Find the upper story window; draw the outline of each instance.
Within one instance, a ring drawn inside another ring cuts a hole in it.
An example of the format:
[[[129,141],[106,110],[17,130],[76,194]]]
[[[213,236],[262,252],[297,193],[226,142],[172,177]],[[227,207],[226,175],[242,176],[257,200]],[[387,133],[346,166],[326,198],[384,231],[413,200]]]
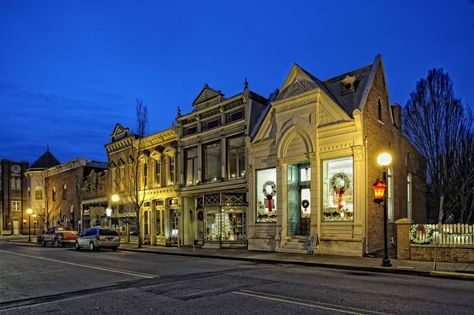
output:
[[[20,211],[21,209],[21,201],[11,201],[11,211]]]
[[[242,110],[235,111],[231,113],[226,114],[226,122],[229,123],[245,118],[245,111],[244,109],[240,109]]]
[[[378,119],[379,121],[383,121],[382,110],[382,104],[380,98],[378,101],[377,111],[378,113]]]
[[[198,162],[197,164],[198,156],[198,151],[196,147],[192,148],[190,148],[185,150],[185,184],[188,185],[193,185],[197,183],[198,179]]]
[[[204,181],[213,181],[221,178],[221,141],[217,141],[212,143],[203,145],[203,155]]]
[[[63,200],[67,200],[67,185],[65,184],[63,185],[62,194],[62,198]]]
[[[245,137],[240,136],[236,137],[227,139],[227,177],[230,179],[244,177],[245,175]]]
[[[11,189],[14,190],[20,190],[21,188],[21,180],[20,176],[15,174],[11,178]]]
[[[161,187],[161,168],[162,167],[161,162],[160,160],[156,160],[155,163],[155,187]]]
[[[56,201],[56,190],[54,186],[52,189],[52,201]]]
[[[175,181],[175,158],[176,157],[172,156],[170,157],[169,158],[169,170],[168,181],[168,185],[173,185]]]
[[[194,125],[190,126],[183,128],[183,135],[185,136],[192,135],[197,133],[197,125]]]
[[[43,193],[41,188],[39,187],[38,186],[35,190],[35,200],[42,200],[43,198]]]
[[[393,198],[394,194],[393,173],[393,172],[392,168],[388,168],[387,171],[387,189],[386,193],[387,203],[387,217],[388,221],[393,221],[394,219],[394,202]]]
[[[147,188],[148,186],[148,164],[145,162],[143,165],[143,184],[144,188]]]
[[[219,117],[214,119],[202,122],[202,130],[204,131],[218,127],[221,125],[221,118]]]

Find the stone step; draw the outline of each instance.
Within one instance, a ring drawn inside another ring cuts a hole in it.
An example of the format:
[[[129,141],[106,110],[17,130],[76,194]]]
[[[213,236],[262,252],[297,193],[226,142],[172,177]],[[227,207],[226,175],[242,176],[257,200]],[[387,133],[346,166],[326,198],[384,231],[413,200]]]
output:
[[[276,252],[294,253],[303,254],[308,254],[308,250],[306,249],[300,249],[282,248],[276,248]]]

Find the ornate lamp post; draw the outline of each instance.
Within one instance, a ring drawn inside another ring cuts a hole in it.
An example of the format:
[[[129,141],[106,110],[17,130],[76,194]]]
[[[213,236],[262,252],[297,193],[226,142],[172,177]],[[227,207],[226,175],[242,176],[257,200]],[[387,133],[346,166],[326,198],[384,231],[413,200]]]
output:
[[[30,234],[31,230],[30,228],[31,226],[31,219],[32,209],[28,208],[27,211],[27,213],[29,218],[28,227],[29,227],[28,230],[28,242],[31,242],[31,232]]]
[[[382,267],[388,267],[392,266],[390,260],[388,256],[387,239],[387,194],[386,185],[387,179],[386,168],[390,165],[392,160],[392,156],[388,153],[381,153],[377,158],[377,163],[383,167],[383,180],[378,179],[374,185],[374,189],[375,197],[374,201],[379,204],[383,201],[384,221],[384,254],[382,262]]]
[[[112,209],[110,210],[114,210],[115,207],[114,207],[120,200],[120,196],[117,194],[113,194],[111,197],[112,205]],[[112,224],[110,224],[111,226],[112,228]],[[117,214],[117,211],[116,212]]]

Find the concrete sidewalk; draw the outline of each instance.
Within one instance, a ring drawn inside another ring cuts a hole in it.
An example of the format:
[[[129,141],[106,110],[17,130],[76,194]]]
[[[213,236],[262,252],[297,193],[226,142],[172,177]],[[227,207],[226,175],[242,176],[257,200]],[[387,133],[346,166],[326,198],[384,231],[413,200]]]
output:
[[[316,256],[292,253],[266,252],[260,251],[250,251],[246,249],[210,249],[186,247],[167,247],[143,245],[140,249],[135,245],[122,243],[118,250],[158,254],[188,256],[204,258],[212,258],[248,261],[259,263],[278,264],[292,264],[319,267],[352,270],[391,273],[449,278],[454,279],[474,280],[474,264],[464,263],[448,263],[438,262],[436,271],[433,270],[433,262],[391,259],[392,267],[381,267],[381,258],[324,255],[314,255]],[[31,243],[27,241],[28,237],[22,236],[18,237],[0,237],[0,240],[6,241],[20,245],[31,246],[40,246],[33,237]]]
[[[211,258],[228,259],[250,261],[259,263],[282,264],[291,264],[340,269],[404,274],[424,276],[444,277],[448,278],[459,279],[474,280],[474,264],[462,263],[437,263],[437,270],[433,272],[433,262],[428,262],[391,259],[392,267],[381,267],[382,258],[358,257],[347,256],[319,255],[312,256],[302,254],[271,252],[253,251],[249,251],[245,249],[209,249],[186,247],[164,247],[143,245],[142,249],[138,249],[136,245],[122,244],[119,249],[125,251],[129,251],[172,255],[191,256],[205,258]]]

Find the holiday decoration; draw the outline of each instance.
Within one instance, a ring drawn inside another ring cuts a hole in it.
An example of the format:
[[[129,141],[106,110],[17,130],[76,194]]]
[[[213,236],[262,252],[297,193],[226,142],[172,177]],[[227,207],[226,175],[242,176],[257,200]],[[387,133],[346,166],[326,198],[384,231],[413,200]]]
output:
[[[411,227],[410,232],[410,242],[416,244],[427,244],[431,243],[433,239],[433,235],[434,231],[432,227],[428,225],[419,224],[415,224]]]
[[[343,207],[342,198],[343,195],[346,190],[350,188],[350,180],[348,176],[343,172],[338,172],[331,177],[329,182],[330,186],[336,193],[338,197],[337,202],[338,200],[338,209],[340,209]]]
[[[272,210],[272,200],[276,193],[276,186],[274,182],[272,181],[267,181],[263,184],[263,188],[262,191],[268,201],[268,210],[271,214]]]

